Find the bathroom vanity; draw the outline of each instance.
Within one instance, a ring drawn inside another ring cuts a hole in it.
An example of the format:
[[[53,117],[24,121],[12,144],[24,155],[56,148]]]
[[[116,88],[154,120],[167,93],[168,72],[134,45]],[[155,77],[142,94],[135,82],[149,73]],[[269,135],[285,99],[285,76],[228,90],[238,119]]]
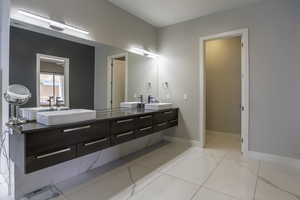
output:
[[[97,111],[97,119],[70,124],[64,124],[48,126],[34,122],[29,123],[18,126],[11,126],[18,147],[21,147],[18,152],[18,158],[15,159],[16,165],[24,169],[24,173],[30,173],[45,168],[79,157],[116,145],[136,139],[141,137],[173,127],[178,125],[178,108],[173,108],[169,109],[152,110],[126,109],[118,109]]]

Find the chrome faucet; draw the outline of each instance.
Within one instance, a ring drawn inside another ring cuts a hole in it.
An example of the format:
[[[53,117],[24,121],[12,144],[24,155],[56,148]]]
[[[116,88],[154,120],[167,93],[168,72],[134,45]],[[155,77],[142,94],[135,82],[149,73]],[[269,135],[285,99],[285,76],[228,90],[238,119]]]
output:
[[[61,102],[62,103],[65,101],[61,100],[61,97],[56,97],[56,106],[57,108],[61,106]]]
[[[52,102],[54,98],[54,96],[49,96],[49,99],[47,101],[49,102],[49,106],[51,109],[52,105]]]
[[[140,95],[138,98],[140,99],[140,103],[143,103],[143,95]]]

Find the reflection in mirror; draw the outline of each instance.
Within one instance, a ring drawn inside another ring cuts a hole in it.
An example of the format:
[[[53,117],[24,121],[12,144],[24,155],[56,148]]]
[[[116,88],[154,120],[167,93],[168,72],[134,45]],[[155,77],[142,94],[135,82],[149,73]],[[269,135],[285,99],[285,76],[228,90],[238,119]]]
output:
[[[69,58],[64,58],[41,54],[37,54],[37,106],[43,106],[52,107],[54,104],[58,107],[63,106],[69,106],[68,96],[69,64]]]
[[[109,84],[107,84],[107,108],[116,108],[120,107],[120,103],[125,102],[134,102],[141,101],[141,94],[143,97],[144,102],[146,102],[149,95],[153,97],[158,97],[157,81],[158,83],[158,71],[155,59],[135,54],[128,52],[114,55],[108,57],[108,73],[107,75]]]
[[[119,108],[121,102],[135,102],[140,101],[140,96],[143,95],[144,104],[150,99],[154,102],[159,97],[158,90],[158,65],[156,59],[151,57],[147,54],[141,55],[132,53],[125,50],[92,41],[77,40],[79,38],[64,37],[64,35],[56,35],[51,32],[41,33],[35,29],[29,31],[19,27],[11,27],[10,36],[10,60],[10,84],[21,84],[27,87],[31,91],[33,98],[22,108],[27,108],[31,111],[48,109],[51,102],[52,110],[56,110],[56,104],[62,107],[58,109],[88,109],[103,110],[114,108]],[[154,98],[148,98],[150,94]]]
[[[127,69],[127,54],[119,54],[121,55],[112,56],[110,61],[111,63],[111,70],[109,70],[109,72],[108,76],[110,76],[111,80],[111,85],[108,89],[111,95],[109,95],[111,99],[108,99],[108,104],[109,108],[113,108],[120,107],[120,103],[125,101],[127,98],[127,79],[126,75]]]

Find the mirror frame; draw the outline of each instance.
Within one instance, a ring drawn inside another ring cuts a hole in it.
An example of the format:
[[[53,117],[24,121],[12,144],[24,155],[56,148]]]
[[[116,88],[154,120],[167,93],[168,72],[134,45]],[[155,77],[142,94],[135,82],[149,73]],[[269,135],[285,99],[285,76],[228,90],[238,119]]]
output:
[[[64,93],[65,99],[65,105],[66,107],[70,107],[69,102],[69,58],[58,57],[56,56],[52,56],[44,54],[38,54],[40,53],[36,54],[36,98],[37,100],[36,107],[40,107],[40,86],[39,88],[40,82],[40,66],[41,58],[46,57],[51,59],[55,59],[64,60],[65,63],[64,68],[64,87],[65,95]]]

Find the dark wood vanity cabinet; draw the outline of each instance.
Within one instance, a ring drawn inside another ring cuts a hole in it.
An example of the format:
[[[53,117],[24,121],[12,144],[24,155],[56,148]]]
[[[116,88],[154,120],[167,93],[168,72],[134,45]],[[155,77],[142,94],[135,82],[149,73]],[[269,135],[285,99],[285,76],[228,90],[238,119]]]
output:
[[[63,162],[88,154],[116,145],[163,130],[178,125],[178,109],[168,109],[168,110],[146,113],[130,116],[111,119],[106,119],[99,121],[87,122],[79,123],[74,125],[62,126],[58,128],[49,128],[45,130],[25,134],[25,173],[29,173]]]
[[[26,159],[25,170],[27,173],[31,172],[66,161],[70,160],[78,156],[81,156],[87,154],[106,148],[110,146],[110,140],[108,126],[108,121],[99,121],[101,122],[85,123],[81,123],[80,125],[76,125],[59,128],[47,131],[36,132],[25,135],[25,139],[26,143],[25,148],[25,155]]]

